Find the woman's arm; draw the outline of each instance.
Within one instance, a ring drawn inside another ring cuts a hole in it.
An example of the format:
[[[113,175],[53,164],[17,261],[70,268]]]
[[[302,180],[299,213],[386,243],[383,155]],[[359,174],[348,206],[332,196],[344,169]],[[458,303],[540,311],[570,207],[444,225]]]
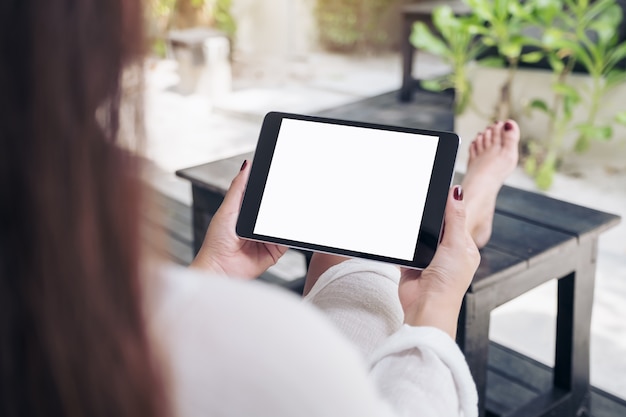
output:
[[[405,315],[404,323],[414,326],[430,326],[438,328],[448,333],[453,340],[456,335],[457,323],[462,301],[480,262],[480,254],[474,241],[465,224],[465,206],[463,202],[463,194],[460,186],[456,186],[450,192],[448,197],[444,221],[445,226],[443,236],[432,261],[428,267],[422,271],[417,270],[403,269],[399,287],[399,298]]]
[[[418,408],[427,415],[476,415],[477,398],[474,384],[463,356],[453,340],[461,302],[479,262],[478,250],[465,227],[463,201],[453,196],[462,196],[461,190],[451,191],[447,206],[445,232],[432,264],[425,271],[399,270],[393,266],[359,260],[325,259],[326,255],[320,255],[316,261],[318,265],[330,264],[331,268],[318,276],[311,274],[315,283],[305,299],[320,308],[372,363],[372,376],[386,398],[399,410],[408,411]]]

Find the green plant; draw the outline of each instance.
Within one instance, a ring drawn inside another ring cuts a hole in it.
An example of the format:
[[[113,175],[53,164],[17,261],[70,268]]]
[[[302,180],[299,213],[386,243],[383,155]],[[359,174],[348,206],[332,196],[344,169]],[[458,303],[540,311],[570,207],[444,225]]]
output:
[[[537,58],[533,53],[522,55],[523,47],[534,44],[535,40],[524,33],[533,23],[532,17],[535,13],[539,3],[535,1],[521,2],[517,0],[465,0],[479,20],[478,31],[481,40],[486,46],[496,48],[498,55],[494,57],[481,60],[482,65],[502,67],[507,67],[507,77],[500,89],[500,96],[493,114],[493,120],[503,120],[512,117],[512,107],[511,98],[513,81],[519,64],[521,60],[529,62]]]
[[[620,43],[617,29],[623,17],[622,10],[615,0],[529,0],[522,2],[515,0],[465,0],[471,12],[465,17],[454,17],[449,9],[437,8],[433,14],[433,21],[439,33],[434,36],[423,23],[414,25],[411,41],[416,47],[439,56],[451,66],[451,74],[421,83],[426,88],[438,91],[453,87],[459,97],[455,106],[455,114],[463,113],[470,101],[472,86],[467,74],[467,65],[478,58],[482,47],[490,47],[498,52],[491,58],[480,58],[479,64],[506,68],[507,76],[499,91],[499,98],[492,118],[501,120],[519,115],[512,115],[512,86],[520,63],[537,63],[545,59],[553,73],[552,91],[554,95],[552,101],[536,99],[530,101],[529,109],[539,110],[548,116],[548,129],[542,140],[525,139],[527,155],[524,159],[526,171],[535,178],[538,187],[545,189],[550,187],[554,174],[563,158],[570,152],[585,152],[594,140],[609,140],[613,135],[613,127],[617,123],[626,125],[626,111],[618,111],[608,119],[599,116],[599,111],[607,94],[617,86],[626,83],[626,72],[619,64],[626,59],[626,42]],[[581,87],[572,82],[571,73],[580,66],[589,76],[589,84]],[[570,134],[576,134],[573,145],[566,140]],[[533,30],[540,35],[527,36]]]
[[[439,34],[433,34],[426,24],[418,21],[414,26],[410,40],[415,47],[434,54],[442,58],[452,68],[451,72],[436,78],[422,81],[422,86],[426,89],[433,91],[441,91],[451,88],[455,90],[455,114],[461,114],[468,104],[472,93],[471,83],[467,75],[467,64],[475,59],[485,48],[484,44],[476,37],[480,23],[478,17],[474,15],[456,17],[449,6],[439,6],[433,12],[433,23]]]
[[[568,150],[564,143],[565,135],[574,131],[577,136],[572,150],[580,153],[587,150],[593,140],[609,140],[613,135],[613,122],[626,124],[626,111],[617,112],[610,120],[599,120],[598,113],[603,99],[610,90],[626,80],[626,71],[617,67],[618,62],[626,58],[626,42],[618,44],[617,29],[623,18],[621,8],[612,0],[600,0],[592,4],[585,0],[566,0],[566,13],[558,14],[558,2],[552,1],[555,5],[541,17],[546,24],[550,23],[542,38],[546,56],[555,75],[555,80],[551,88],[555,94],[551,107],[544,100],[533,100],[529,106],[545,113],[549,121],[547,139],[543,143],[531,142],[525,165],[526,171],[535,178],[537,185],[543,189],[549,188],[558,164]],[[579,90],[568,82],[575,63],[580,63],[589,75],[590,83]],[[584,109],[587,117],[581,122],[574,119],[574,110],[581,105]]]

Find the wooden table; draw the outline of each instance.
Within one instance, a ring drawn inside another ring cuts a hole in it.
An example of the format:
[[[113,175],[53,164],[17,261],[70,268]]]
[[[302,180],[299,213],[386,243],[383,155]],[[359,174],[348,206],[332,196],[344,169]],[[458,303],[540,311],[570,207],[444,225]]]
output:
[[[488,245],[481,250],[482,261],[465,298],[460,317],[457,341],[466,357],[478,388],[480,414],[515,416],[576,416],[588,411],[590,390],[590,369],[589,346],[598,239],[601,233],[619,223],[618,216],[553,199],[546,196],[505,186],[498,195],[493,234]],[[490,401],[487,389],[487,363],[489,339],[490,312],[497,307],[552,279],[558,279],[558,306],[553,387],[514,410],[508,410],[496,401]],[[212,215],[219,206],[232,178],[236,175],[244,159],[252,159],[252,153],[177,171],[177,175],[190,181],[192,185],[193,209],[194,247],[198,251]]]

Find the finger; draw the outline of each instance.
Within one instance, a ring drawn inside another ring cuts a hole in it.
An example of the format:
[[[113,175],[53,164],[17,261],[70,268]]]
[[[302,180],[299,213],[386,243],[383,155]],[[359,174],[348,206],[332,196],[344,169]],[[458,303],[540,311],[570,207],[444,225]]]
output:
[[[441,244],[446,245],[452,245],[458,237],[463,235],[465,232],[465,222],[466,216],[465,209],[465,205],[463,201],[463,191],[461,186],[457,185],[451,189],[449,193],[444,216],[445,229],[441,240]]]
[[[239,211],[249,175],[250,169],[249,161],[245,160],[239,172],[233,180],[223,200],[222,207],[228,211]]]

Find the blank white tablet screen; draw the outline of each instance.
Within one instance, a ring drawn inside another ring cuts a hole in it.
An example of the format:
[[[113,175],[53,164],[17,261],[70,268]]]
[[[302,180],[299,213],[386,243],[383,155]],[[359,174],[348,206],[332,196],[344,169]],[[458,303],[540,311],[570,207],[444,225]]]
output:
[[[405,260],[413,259],[439,137],[289,119],[283,118],[254,230],[255,234],[270,236]]]

